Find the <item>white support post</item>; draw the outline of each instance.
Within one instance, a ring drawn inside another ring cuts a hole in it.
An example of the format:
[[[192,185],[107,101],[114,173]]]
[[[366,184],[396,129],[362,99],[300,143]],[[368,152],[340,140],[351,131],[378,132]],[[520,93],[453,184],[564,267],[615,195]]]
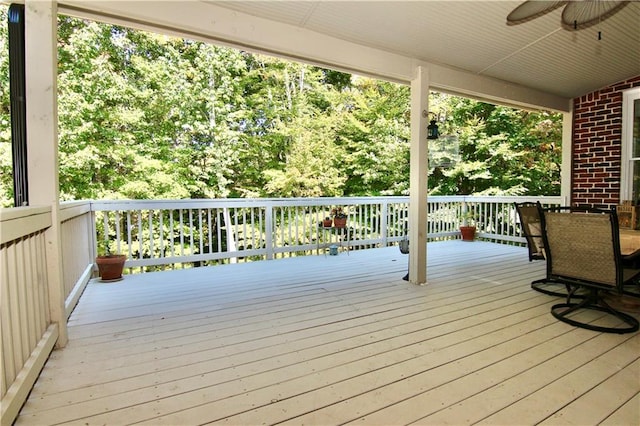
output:
[[[237,247],[234,235],[235,233],[235,227],[231,219],[231,215],[228,208],[224,206],[223,210],[223,214],[226,232],[227,244],[227,252],[237,252]],[[238,257],[229,257],[229,262],[233,264],[237,263]]]
[[[573,105],[570,111],[563,113],[562,134],[562,148],[561,177],[561,194],[562,204],[566,206],[570,205],[571,201],[571,192],[573,153],[572,139],[573,119]]]
[[[58,324],[59,336],[55,347],[64,347],[68,340],[61,252],[59,202],[58,137],[57,92],[57,2],[53,0],[25,0],[25,34],[27,147],[29,190],[29,201],[31,205],[51,205],[52,225],[46,232],[46,249],[51,322]]]
[[[427,266],[426,262],[427,252],[426,244],[427,230],[427,171],[428,151],[427,138],[429,82],[428,69],[418,65],[415,76],[411,82],[411,119],[410,176],[409,237],[411,244],[409,255],[409,281],[414,284],[426,284]]]
[[[268,202],[265,207],[265,235],[266,257],[267,260],[273,260],[274,256],[273,223],[273,207],[274,207],[272,202]]]
[[[382,247],[386,247],[388,243],[389,234],[388,233],[388,224],[389,204],[386,199],[380,204],[380,216],[381,220],[380,227],[380,233],[381,233],[380,237],[382,241]]]

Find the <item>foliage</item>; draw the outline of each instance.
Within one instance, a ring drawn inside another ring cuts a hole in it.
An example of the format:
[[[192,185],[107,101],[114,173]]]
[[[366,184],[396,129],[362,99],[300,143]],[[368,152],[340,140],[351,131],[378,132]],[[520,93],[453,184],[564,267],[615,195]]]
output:
[[[240,197],[293,197],[392,195],[407,194],[409,186],[410,92],[407,86],[352,75],[227,48],[105,24],[60,15],[58,30],[59,75],[58,80],[60,193],[62,199],[161,199]],[[459,159],[446,167],[436,161],[429,169],[429,185],[431,194],[508,194],[553,195],[559,193],[560,139],[560,115],[543,112],[528,112],[433,92],[430,97],[431,108],[440,118],[441,133],[459,141]],[[0,204],[11,205],[12,194],[8,75],[8,55],[0,55]],[[0,49],[7,51],[6,25],[0,25]],[[0,6],[0,17],[5,23],[7,6]]]
[[[7,207],[13,205],[13,180],[12,161],[11,138],[10,113],[9,82],[8,29],[6,23],[8,19],[7,15],[9,6],[0,4],[0,33],[0,73],[0,207]]]
[[[547,112],[532,112],[437,94],[435,103],[436,111],[445,118],[442,132],[457,136],[459,143],[460,158],[451,169],[434,168],[430,170],[430,181],[437,184],[430,184],[430,193],[434,195],[464,195],[468,194],[485,195],[558,195],[560,190],[561,138],[561,115]]]
[[[336,206],[334,207],[333,207],[330,214],[332,217],[340,219],[347,218],[347,213],[345,209],[341,206]]]
[[[477,214],[472,210],[471,209],[462,212],[459,214],[458,219],[460,223],[461,226],[475,226],[478,218]]]

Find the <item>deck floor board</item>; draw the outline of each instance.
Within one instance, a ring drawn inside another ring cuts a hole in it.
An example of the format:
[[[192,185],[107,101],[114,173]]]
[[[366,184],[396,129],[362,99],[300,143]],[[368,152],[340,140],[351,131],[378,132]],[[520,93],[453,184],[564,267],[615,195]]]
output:
[[[478,242],[451,241],[428,244],[428,285],[416,286],[403,281],[408,259],[395,248],[360,250],[333,256],[315,256],[133,275],[118,283],[91,281],[70,319],[68,347],[53,352],[15,424],[159,424],[184,425],[213,423],[239,425],[258,424],[506,424],[510,423],[587,424],[637,424],[640,389],[640,334],[616,335],[578,329],[554,320],[548,310],[558,299],[530,290],[530,281],[544,276],[544,262],[529,262],[525,248]]]

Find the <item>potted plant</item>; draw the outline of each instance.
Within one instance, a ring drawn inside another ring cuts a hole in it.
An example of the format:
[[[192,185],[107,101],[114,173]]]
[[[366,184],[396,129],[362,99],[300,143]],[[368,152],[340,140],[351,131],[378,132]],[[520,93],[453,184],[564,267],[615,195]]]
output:
[[[322,226],[326,228],[330,228],[332,225],[332,220],[330,216],[326,216],[322,223]]]
[[[333,218],[333,226],[337,228],[342,228],[346,227],[347,215],[343,207],[335,206],[331,211],[331,215]]]
[[[471,210],[465,210],[460,215],[461,224],[459,228],[462,236],[462,241],[474,241],[476,232],[476,217],[475,213]]]
[[[122,274],[127,256],[125,255],[112,253],[110,248],[109,241],[105,239],[103,243],[98,246],[98,254],[96,258],[96,263],[101,281],[106,282],[110,282],[122,280]]]

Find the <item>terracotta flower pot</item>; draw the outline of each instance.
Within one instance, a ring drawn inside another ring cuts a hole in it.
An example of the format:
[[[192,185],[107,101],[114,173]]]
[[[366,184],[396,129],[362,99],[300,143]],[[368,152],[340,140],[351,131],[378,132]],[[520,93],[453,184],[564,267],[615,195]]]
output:
[[[332,220],[330,219],[324,219],[323,222],[323,227],[325,227],[327,228],[332,226]]]
[[[339,228],[344,228],[346,225],[347,218],[341,218],[335,217],[333,220],[334,227]]]
[[[462,240],[465,241],[472,241],[475,239],[476,227],[474,226],[460,226],[460,230],[462,235]]]
[[[114,281],[122,279],[122,274],[125,262],[127,257],[124,255],[108,255],[106,256],[98,256],[96,259],[96,263],[98,267],[100,277],[102,281]]]

